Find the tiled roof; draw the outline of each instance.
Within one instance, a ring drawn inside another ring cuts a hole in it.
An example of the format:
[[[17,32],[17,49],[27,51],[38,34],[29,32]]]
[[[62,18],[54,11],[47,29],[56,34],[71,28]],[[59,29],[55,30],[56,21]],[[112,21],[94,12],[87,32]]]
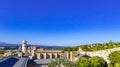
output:
[[[10,58],[12,57],[10,56],[6,57],[0,59],[0,63],[5,61],[9,59]]]
[[[13,67],[13,65],[20,59],[18,57],[10,56],[8,57],[7,57],[0,59],[0,67]]]

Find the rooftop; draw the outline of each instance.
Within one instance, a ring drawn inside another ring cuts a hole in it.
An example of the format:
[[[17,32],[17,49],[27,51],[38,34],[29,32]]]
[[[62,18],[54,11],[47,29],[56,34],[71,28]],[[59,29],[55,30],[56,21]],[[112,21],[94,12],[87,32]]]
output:
[[[51,53],[58,53],[59,52],[60,53],[64,51],[62,50],[47,50],[37,49],[36,52],[38,53],[42,52],[43,53],[48,53],[46,52]]]
[[[0,59],[0,67],[13,67],[13,65],[20,59],[18,58],[13,56],[10,56]]]

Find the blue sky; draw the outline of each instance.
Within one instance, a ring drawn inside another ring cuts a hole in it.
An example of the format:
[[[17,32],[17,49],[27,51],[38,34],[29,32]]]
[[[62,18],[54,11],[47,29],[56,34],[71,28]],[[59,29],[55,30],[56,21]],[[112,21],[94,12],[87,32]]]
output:
[[[0,0],[0,41],[11,43],[21,43],[22,40],[25,39],[31,44],[53,45],[66,46],[71,46],[83,44],[98,43],[102,43],[106,42],[110,40],[116,41],[120,41],[119,34],[120,36],[120,1],[118,0]]]

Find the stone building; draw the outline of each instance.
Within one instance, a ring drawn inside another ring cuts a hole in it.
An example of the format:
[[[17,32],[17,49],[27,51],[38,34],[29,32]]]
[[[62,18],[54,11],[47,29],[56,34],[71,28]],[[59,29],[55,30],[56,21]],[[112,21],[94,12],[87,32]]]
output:
[[[27,48],[27,52],[29,55],[30,60],[31,59],[35,58],[35,52],[37,49],[37,47],[35,46],[28,46]]]
[[[75,61],[75,59],[77,56],[77,51],[69,51],[71,52],[66,52],[67,54],[66,58],[67,56],[67,60],[74,61]]]
[[[41,48],[39,48],[35,46],[27,45],[27,41],[25,40],[22,41],[22,45],[23,46],[19,47],[18,51],[13,53],[14,52],[9,52],[5,53],[6,56],[15,55],[19,56],[17,57],[21,57],[25,54],[28,54],[29,55],[29,59],[51,59],[60,58],[64,58],[71,61],[75,61],[74,60],[77,55],[77,52],[73,51],[67,52],[68,51],[58,50],[49,50]]]
[[[50,59],[61,58],[61,54],[64,52],[61,50],[49,50],[41,49],[37,49],[36,52],[36,58],[39,59]]]
[[[22,50],[21,50],[23,54],[28,54],[30,59],[50,59],[61,58],[61,54],[65,51],[61,50],[47,50],[42,48],[38,48],[35,46],[27,46],[27,42],[28,41],[24,40],[22,42]]]

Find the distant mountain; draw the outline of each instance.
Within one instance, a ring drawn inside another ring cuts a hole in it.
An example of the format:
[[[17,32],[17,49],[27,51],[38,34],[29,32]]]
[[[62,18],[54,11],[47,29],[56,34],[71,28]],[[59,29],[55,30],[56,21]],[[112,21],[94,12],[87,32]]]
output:
[[[11,44],[3,42],[0,42],[0,46],[20,46],[22,44]]]
[[[64,46],[53,46],[41,45],[34,45],[40,47],[40,48],[51,49],[57,49],[64,48]]]
[[[64,48],[64,46],[53,46],[41,45],[32,45],[33,46],[36,46],[40,48],[51,49],[55,49]],[[11,44],[3,42],[0,42],[0,46],[8,47],[11,46],[21,46],[21,44]],[[31,46],[30,44],[27,45],[30,46]]]
[[[8,43],[2,42],[0,42],[0,44],[6,45]]]

